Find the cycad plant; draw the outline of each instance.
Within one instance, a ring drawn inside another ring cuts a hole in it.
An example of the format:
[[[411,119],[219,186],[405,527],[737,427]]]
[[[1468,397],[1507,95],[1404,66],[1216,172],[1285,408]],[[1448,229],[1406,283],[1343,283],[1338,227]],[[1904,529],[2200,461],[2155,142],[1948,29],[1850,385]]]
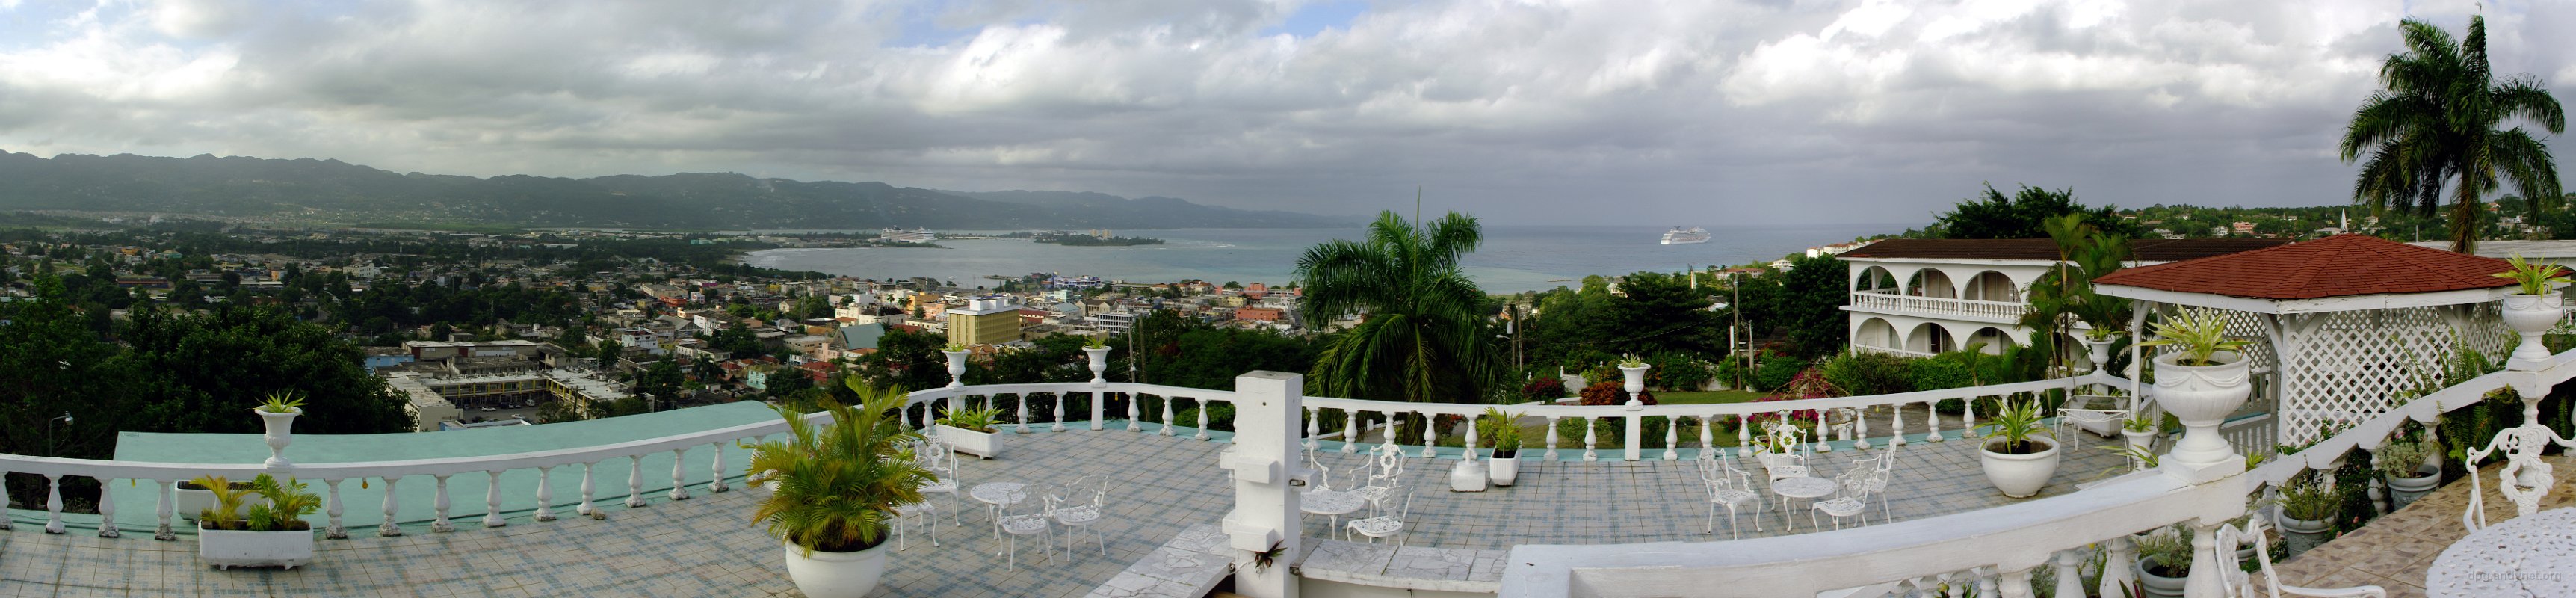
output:
[[[2248,345],[2247,341],[2225,336],[2226,319],[2214,310],[2186,308],[2180,313],[2166,318],[2155,325],[2156,339],[2140,343],[2139,346],[2179,346],[2184,354],[2175,361],[2177,365],[2196,367],[2218,365],[2212,358],[2221,351],[2237,351]]]
[[[897,507],[922,501],[921,485],[935,480],[935,474],[915,462],[908,445],[921,437],[905,428],[896,416],[906,394],[899,390],[870,387],[853,378],[848,384],[861,400],[857,407],[827,400],[821,405],[834,421],[818,426],[790,408],[778,408],[788,425],[787,438],[754,445],[747,480],[754,485],[777,481],[776,491],[757,505],[752,520],[767,527],[767,533],[801,549],[809,557],[813,551],[852,552],[882,544]]]

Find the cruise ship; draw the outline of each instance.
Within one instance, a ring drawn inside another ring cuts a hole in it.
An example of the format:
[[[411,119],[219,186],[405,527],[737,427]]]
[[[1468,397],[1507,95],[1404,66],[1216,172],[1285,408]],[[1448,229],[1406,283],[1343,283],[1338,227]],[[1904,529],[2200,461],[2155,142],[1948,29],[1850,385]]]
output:
[[[881,231],[880,240],[888,242],[924,244],[935,242],[937,238],[937,234],[924,228],[919,228],[909,231],[898,228],[888,228]]]
[[[1692,227],[1687,229],[1676,227],[1662,235],[1660,244],[1665,245],[1690,244],[1704,243],[1710,240],[1710,236],[1705,229],[1698,227]]]

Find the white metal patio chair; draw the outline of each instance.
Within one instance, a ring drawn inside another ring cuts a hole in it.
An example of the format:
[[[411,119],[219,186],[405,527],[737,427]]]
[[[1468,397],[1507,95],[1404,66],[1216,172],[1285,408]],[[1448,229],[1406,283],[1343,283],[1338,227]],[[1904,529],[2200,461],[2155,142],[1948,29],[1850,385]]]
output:
[[[1024,536],[1047,535],[1046,539],[1040,544],[1047,555],[1049,564],[1053,564],[1052,540],[1053,524],[1044,510],[1043,501],[1033,500],[1024,500],[1002,507],[1006,512],[1021,511],[997,517],[995,526],[1008,538],[1009,542],[1006,570],[1015,570],[1017,538]],[[1039,496],[1046,496],[1058,492],[1053,490],[1039,490]]]
[[[1787,413],[1782,411],[1782,419],[1769,423],[1765,434],[1769,440],[1761,447],[1757,447],[1756,457],[1766,470],[1769,481],[1798,477],[1808,477],[1812,474],[1806,463],[1811,450],[1808,444],[1804,442],[1804,432],[1793,424],[1786,423]]]
[[[949,496],[951,504],[952,525],[962,527],[960,494],[963,485],[958,475],[958,464],[954,452],[943,444],[935,441],[925,441],[915,447],[915,457],[923,466],[934,474],[937,479],[923,484],[919,490],[924,494],[945,494]]]
[[[1882,508],[1882,522],[1892,522],[1892,514],[1884,495],[1892,481],[1892,476],[1898,451],[1897,447],[1891,446],[1885,448],[1875,456],[1853,461],[1854,469],[1869,469],[1876,474],[1862,480],[1867,492],[1879,498],[1878,502]]]
[[[2270,557],[2262,517],[2249,518],[2242,531],[2235,524],[2222,525],[2216,533],[2215,569],[2221,572],[2221,595],[2230,598],[2278,598],[2284,594],[2322,598],[2387,598],[2386,588],[2374,585],[2330,589],[2310,588],[2280,585]],[[2235,547],[2251,542],[2266,586],[2264,593],[2257,593],[2249,573],[2243,571],[2237,560]]]
[[[1816,525],[1818,530],[1823,528],[1815,515],[1820,512],[1835,519],[1835,529],[1840,529],[1844,518],[1857,517],[1859,525],[1866,525],[1865,512],[1868,501],[1874,493],[1871,489],[1874,485],[1883,488],[1884,482],[1873,484],[1871,479],[1878,475],[1875,469],[1857,467],[1837,477],[1840,495],[1834,498],[1816,502],[1811,507],[1811,525]]]
[[[1391,443],[1372,449],[1375,467],[1371,469],[1367,484],[1349,491],[1370,503],[1372,516],[1383,510],[1383,502],[1400,488],[1406,454],[1402,447]]]
[[[935,506],[926,499],[924,501],[898,506],[896,510],[895,530],[898,536],[898,551],[906,548],[906,520],[917,516],[921,521],[920,525],[928,529],[933,547],[940,546],[935,523]]]
[[[1382,515],[1353,521],[1347,526],[1346,541],[1349,540],[1347,533],[1353,533],[1370,538],[1373,545],[1378,539],[1396,536],[1404,530],[1405,526],[1404,520],[1408,515],[1412,494],[1409,490],[1405,495],[1402,507],[1392,516]],[[1404,538],[1398,537],[1394,546],[1399,552],[1403,546]],[[1382,565],[1381,574],[1386,569]]]
[[[1106,556],[1105,538],[1100,529],[1095,526],[1105,515],[1108,480],[1102,479],[1095,484],[1089,483],[1091,476],[1084,476],[1063,487],[1051,487],[1043,498],[1048,517],[1066,529],[1068,556],[1068,562],[1072,561],[1077,530],[1088,529],[1093,531],[1102,555]],[[1089,503],[1082,502],[1088,493]]]
[[[1723,506],[1729,514],[1730,528],[1734,538],[1740,539],[1740,524],[1737,519],[1739,509],[1748,504],[1752,505],[1756,510],[1757,531],[1762,531],[1760,524],[1764,501],[1759,493],[1753,490],[1749,480],[1749,474],[1736,468],[1732,457],[1721,460],[1701,460],[1701,478],[1708,492],[1709,510],[1704,532],[1713,534],[1714,516],[1718,508]]]

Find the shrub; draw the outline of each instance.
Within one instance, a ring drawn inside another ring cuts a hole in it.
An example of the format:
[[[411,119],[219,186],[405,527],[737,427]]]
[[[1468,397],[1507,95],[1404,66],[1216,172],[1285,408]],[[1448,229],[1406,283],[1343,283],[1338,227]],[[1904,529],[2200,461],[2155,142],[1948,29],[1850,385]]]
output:
[[[1954,360],[1942,359],[1911,360],[1907,367],[1906,373],[1912,391],[1940,390],[1972,386],[1974,381],[1973,374],[1967,365]]]
[[[1667,353],[1653,357],[1649,361],[1653,368],[1649,370],[1649,383],[1651,387],[1673,390],[1691,391],[1700,389],[1713,379],[1714,375],[1709,365],[1689,355],[1680,353]]]
[[[1600,382],[1588,386],[1582,391],[1580,404],[1589,406],[1624,405],[1629,397],[1620,382]],[[1645,405],[1657,405],[1652,391],[1638,393],[1638,400]]]
[[[1776,390],[1786,385],[1801,371],[1807,367],[1807,362],[1792,357],[1780,356],[1772,356],[1761,360],[1758,368],[1753,376],[1754,386],[1751,390],[1764,391]]]
[[[1562,379],[1554,376],[1545,376],[1533,379],[1522,387],[1522,399],[1529,401],[1542,401],[1549,402],[1569,396]]]
[[[1893,355],[1874,353],[1841,355],[1826,361],[1822,368],[1825,379],[1849,395],[1873,395],[1901,393],[1915,390],[1910,373],[1911,360]]]

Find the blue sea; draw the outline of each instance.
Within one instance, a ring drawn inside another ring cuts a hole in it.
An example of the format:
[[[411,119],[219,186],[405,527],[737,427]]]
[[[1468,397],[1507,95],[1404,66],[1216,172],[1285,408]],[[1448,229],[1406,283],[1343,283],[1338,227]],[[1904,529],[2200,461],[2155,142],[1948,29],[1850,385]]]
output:
[[[1362,239],[1363,228],[1341,229],[1208,229],[1118,230],[1114,234],[1164,239],[1167,244],[1125,247],[1071,247],[1012,240],[942,239],[942,248],[801,248],[766,250],[748,254],[743,261],[758,266],[878,279],[926,276],[973,286],[987,285],[986,275],[1018,276],[1033,273],[1087,275],[1138,283],[1195,279],[1279,285],[1291,281],[1297,259],[1309,248],[1330,239]],[[1463,262],[1469,275],[1487,292],[1505,293],[1573,286],[1585,275],[1618,275],[1641,271],[1675,272],[1694,267],[1768,262],[1813,246],[1850,241],[1859,236],[1902,231],[1906,224],[1835,224],[1821,225],[1742,227],[1706,226],[1713,238],[1704,244],[1659,246],[1664,226],[1485,226],[1485,242]]]

